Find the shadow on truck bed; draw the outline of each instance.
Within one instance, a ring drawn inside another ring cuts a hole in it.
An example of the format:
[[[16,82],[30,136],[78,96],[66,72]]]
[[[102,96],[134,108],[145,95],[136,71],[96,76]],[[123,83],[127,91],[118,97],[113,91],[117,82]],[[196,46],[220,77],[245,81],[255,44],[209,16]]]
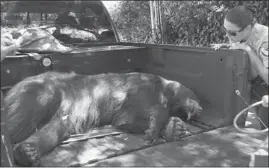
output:
[[[199,166],[222,166],[226,167],[235,166],[247,166],[249,162],[249,154],[254,152],[261,143],[265,136],[245,135],[247,134],[237,132],[232,126],[230,126],[203,133],[195,136],[191,136],[184,138],[180,141],[176,142],[162,144],[151,147],[145,146],[142,137],[127,134],[123,134],[119,136],[112,136],[99,139],[92,139],[87,141],[65,145],[57,148],[50,154],[42,158],[43,166],[65,166],[69,165],[76,166],[120,166]]]
[[[199,166],[209,167],[214,166],[218,167],[221,166],[226,167],[243,166],[248,166],[249,160],[249,154],[255,151],[261,142],[264,137],[262,136],[250,136],[243,133],[238,132],[232,127],[225,127],[201,134],[194,136],[190,136],[181,140],[183,141],[164,144],[142,150],[137,151],[129,154],[117,157],[106,160],[88,165],[89,166],[182,166],[180,167],[190,166],[194,167]]]

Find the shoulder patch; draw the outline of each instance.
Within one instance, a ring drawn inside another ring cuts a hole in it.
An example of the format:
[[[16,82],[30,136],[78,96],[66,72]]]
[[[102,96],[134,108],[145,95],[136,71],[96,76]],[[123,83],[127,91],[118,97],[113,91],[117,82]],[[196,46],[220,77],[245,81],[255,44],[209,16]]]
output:
[[[260,50],[260,55],[263,56],[268,57],[268,42],[266,42],[262,44]]]
[[[268,56],[268,47],[267,49],[263,48],[261,48],[261,54],[265,56]]]

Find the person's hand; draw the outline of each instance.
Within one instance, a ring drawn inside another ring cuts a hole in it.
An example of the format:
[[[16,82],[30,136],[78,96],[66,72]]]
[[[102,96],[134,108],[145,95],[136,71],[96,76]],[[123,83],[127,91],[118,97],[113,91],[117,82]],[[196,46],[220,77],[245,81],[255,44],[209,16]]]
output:
[[[264,107],[268,107],[268,103],[269,99],[268,101],[268,95],[266,95],[262,97],[262,104]]]
[[[15,41],[10,33],[5,33],[7,34],[3,34],[1,37],[1,61],[8,55],[15,55],[15,53],[18,47],[15,44],[14,46],[15,42]]]
[[[237,49],[240,49],[246,51],[250,48],[249,47],[246,43],[231,43],[231,45],[230,49],[235,49],[233,50]]]
[[[12,35],[8,33],[5,34],[3,34],[1,38],[1,46],[4,47],[9,46],[15,43],[14,42]]]
[[[228,46],[228,44],[227,44],[221,43],[223,44],[209,44],[212,46],[210,47],[216,50],[220,49],[221,48],[227,48]]]

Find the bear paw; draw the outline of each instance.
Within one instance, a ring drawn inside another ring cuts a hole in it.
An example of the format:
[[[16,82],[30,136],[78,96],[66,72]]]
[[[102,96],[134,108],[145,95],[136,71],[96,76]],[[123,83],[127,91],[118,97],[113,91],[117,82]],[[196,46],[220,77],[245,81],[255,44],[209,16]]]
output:
[[[167,124],[162,132],[162,136],[165,140],[169,142],[174,141],[178,141],[181,137],[187,133],[187,128],[185,123],[178,117],[170,117]]]
[[[20,165],[25,166],[40,166],[40,158],[37,150],[34,144],[28,143],[22,143],[15,147],[14,152],[14,156],[17,163],[18,161],[19,167]]]

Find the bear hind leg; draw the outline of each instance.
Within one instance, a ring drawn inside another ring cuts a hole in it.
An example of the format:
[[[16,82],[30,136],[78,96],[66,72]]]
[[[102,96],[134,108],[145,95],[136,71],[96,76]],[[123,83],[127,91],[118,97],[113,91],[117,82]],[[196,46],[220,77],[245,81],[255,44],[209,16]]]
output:
[[[20,165],[27,166],[40,166],[40,157],[47,153],[51,151],[65,139],[71,134],[75,131],[71,125],[72,124],[67,124],[62,118],[56,117],[54,115],[53,119],[40,130],[36,132],[25,140],[15,146],[14,153],[15,158],[16,162]]]
[[[150,142],[154,142],[155,141],[161,137],[161,130],[163,130],[165,126],[168,121],[170,115],[168,109],[164,107],[161,105],[154,105],[149,109],[150,117],[149,123],[148,127],[145,132],[145,139]]]

